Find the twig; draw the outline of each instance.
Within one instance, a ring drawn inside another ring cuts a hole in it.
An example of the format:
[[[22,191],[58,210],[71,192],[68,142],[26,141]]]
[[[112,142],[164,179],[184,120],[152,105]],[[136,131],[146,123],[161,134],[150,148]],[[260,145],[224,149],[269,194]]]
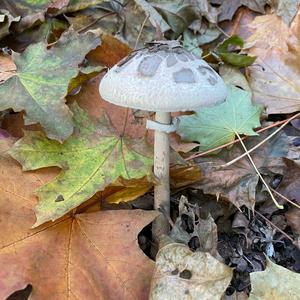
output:
[[[185,158],[186,161],[212,153],[218,150],[220,150],[234,144],[239,142],[239,139],[236,139],[232,141],[225,144],[208,150],[203,152],[198,152],[194,154],[189,157]],[[272,124],[262,128],[256,131],[258,133],[260,133],[277,126],[282,124],[289,123],[290,121],[298,116],[298,114],[286,120],[278,121]],[[240,138],[243,140],[244,140],[249,136],[247,136]]]
[[[224,35],[228,38],[231,36],[227,33],[221,28],[216,24],[215,23],[215,27]]]
[[[134,50],[136,50],[140,37],[147,21],[149,17],[148,13],[146,16],[146,17],[143,22],[140,29],[135,43]]]
[[[255,213],[257,214],[273,227],[278,231],[281,233],[288,239],[298,248],[298,246],[292,238],[282,230],[269,220],[264,216],[254,209]]]
[[[241,143],[243,148],[244,148],[246,154],[254,168],[259,177],[265,186],[268,192],[271,197],[271,198],[275,204],[279,209],[283,209],[283,206],[279,204],[273,195],[268,185],[265,181],[257,168],[244,143],[237,132],[235,132],[236,135]]]
[[[300,209],[300,206],[294,202],[290,200],[286,197],[274,189],[272,188],[270,188],[272,191],[273,192],[280,197],[285,200],[289,203],[296,207]]]
[[[223,167],[227,167],[239,160],[259,147],[271,138],[281,130],[292,120],[299,116],[300,116],[300,113],[297,113],[297,114],[288,119],[284,122],[282,126],[281,126],[271,134],[255,146],[247,151],[247,153],[245,153],[236,158],[229,162],[221,166]]]

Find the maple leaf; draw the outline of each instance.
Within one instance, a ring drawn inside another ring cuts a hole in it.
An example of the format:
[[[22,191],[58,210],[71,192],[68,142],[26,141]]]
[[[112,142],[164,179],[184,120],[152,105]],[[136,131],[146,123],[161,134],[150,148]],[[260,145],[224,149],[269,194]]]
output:
[[[17,160],[22,164],[24,170],[32,170],[52,166],[59,166],[63,170],[57,178],[37,190],[37,194],[40,200],[36,208],[37,221],[35,226],[47,221],[59,218],[91,197],[98,191],[102,190],[120,177],[128,180],[152,175],[152,151],[144,141],[139,139],[131,139],[118,135],[113,129],[104,113],[95,124],[76,103],[71,106],[74,115],[74,121],[75,125],[74,134],[62,144],[56,141],[48,140],[42,132],[26,132],[24,137],[15,144],[10,153]]]
[[[204,151],[227,143],[234,140],[236,133],[248,135],[258,135],[251,129],[260,126],[259,118],[262,110],[261,106],[256,105],[252,105],[251,98],[251,94],[248,92],[233,86],[229,87],[229,94],[225,102],[217,106],[204,108],[198,111],[193,115],[183,116],[179,117],[180,121],[177,133],[185,140],[192,141],[198,141],[200,144],[200,149]]]
[[[240,145],[235,145],[229,150],[224,150],[216,156],[196,159],[197,164],[200,166],[202,178],[199,184],[193,186],[197,188],[203,189],[204,193],[211,194],[218,194],[225,197],[237,207],[246,206],[252,209],[255,204],[256,194],[256,190],[259,178],[256,172],[247,157],[242,158],[230,166],[221,167],[227,162],[243,154],[245,149]],[[272,178],[276,174],[283,174],[285,171],[285,165],[282,158],[286,156],[288,152],[288,142],[285,133],[277,134],[277,135],[252,152],[251,156],[256,166],[261,174]],[[250,137],[244,142],[248,150],[267,137],[265,132],[258,137]]]
[[[15,291],[22,289],[29,283],[34,287],[30,299],[90,299],[147,299],[150,281],[154,263],[138,248],[137,235],[141,229],[154,219],[158,213],[153,211],[129,210],[98,212],[78,214],[71,218],[64,218],[55,223],[48,223],[34,230],[30,229],[35,220],[33,208],[36,202],[33,191],[45,181],[49,180],[49,171],[46,175],[41,172],[24,173],[16,162],[7,155],[7,151],[13,142],[8,137],[0,134],[0,218],[1,222],[0,245],[0,298],[5,299]]]
[[[267,266],[265,270],[260,272],[254,272],[250,273],[251,283],[252,288],[250,293],[249,300],[281,300],[288,299],[295,300],[299,299],[300,289],[299,283],[300,281],[300,275],[274,263],[269,259],[267,259]],[[282,281],[284,277],[284,285]]]
[[[254,43],[254,47],[250,49],[249,53],[257,56],[256,65],[247,68],[247,74],[253,93],[255,102],[266,106],[267,112],[271,114],[280,113],[291,113],[300,110],[300,74],[299,59],[300,53],[299,40],[297,36],[292,34],[291,30],[287,26],[279,17],[271,15],[257,17],[249,27],[254,31],[252,36],[249,36],[248,43]],[[269,33],[272,27],[272,34]]]
[[[73,130],[72,115],[65,103],[64,97],[67,95],[68,87],[70,80],[75,77],[79,71],[78,64],[82,62],[87,52],[99,45],[100,39],[93,34],[89,32],[85,34],[78,34],[72,30],[70,30],[63,34],[60,40],[51,49],[47,50],[47,44],[43,42],[31,45],[21,54],[13,53],[13,60],[17,67],[17,73],[0,85],[0,110],[12,108],[16,111],[26,110],[26,124],[40,123],[45,130],[48,136],[61,141],[70,136]]]

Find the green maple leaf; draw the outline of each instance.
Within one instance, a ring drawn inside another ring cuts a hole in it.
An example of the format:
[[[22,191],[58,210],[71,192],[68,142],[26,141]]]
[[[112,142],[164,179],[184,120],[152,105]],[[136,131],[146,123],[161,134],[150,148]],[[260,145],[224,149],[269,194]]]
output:
[[[71,108],[74,115],[75,128],[73,135],[62,144],[54,140],[50,140],[41,132],[28,131],[13,147],[10,154],[22,164],[24,170],[33,170],[45,167],[56,166],[62,169],[61,173],[53,180],[40,188],[36,192],[39,198],[39,202],[36,208],[37,221],[35,226],[50,220],[54,221],[90,198],[98,191],[102,190],[120,177],[129,180],[151,175],[153,162],[152,151],[143,140],[131,139],[120,136],[114,131],[107,117],[104,115],[94,123],[88,116],[77,104],[73,104]]]
[[[50,138],[56,139],[62,141],[72,134],[73,128],[72,115],[68,107],[65,103],[65,96],[67,95],[69,83],[72,78],[76,77],[79,71],[78,65],[82,62],[86,54],[100,43],[100,39],[90,32],[83,34],[79,34],[72,30],[70,30],[63,34],[59,41],[51,48],[47,50],[47,43],[43,42],[31,45],[21,54],[13,53],[13,59],[17,67],[17,73],[0,85],[0,111],[11,108],[15,111],[20,111],[25,110],[26,114],[26,124],[40,123]]]
[[[233,86],[229,86],[229,94],[225,102],[217,106],[204,108],[191,115],[179,117],[180,121],[177,133],[185,140],[190,141],[196,141],[200,143],[200,150],[205,151],[227,143],[234,140],[236,133],[248,135],[258,135],[252,129],[260,126],[259,118],[262,110],[261,106],[252,104],[250,93]]]

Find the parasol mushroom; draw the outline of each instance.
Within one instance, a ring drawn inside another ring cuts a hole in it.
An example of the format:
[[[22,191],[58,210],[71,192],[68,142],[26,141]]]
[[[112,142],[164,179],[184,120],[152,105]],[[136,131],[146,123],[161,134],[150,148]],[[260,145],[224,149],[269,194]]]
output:
[[[225,100],[227,92],[225,84],[219,76],[204,60],[182,48],[177,41],[150,42],[149,47],[133,52],[108,71],[100,83],[99,90],[103,99],[114,104],[124,107],[156,112],[155,121],[147,120],[147,128],[155,130],[154,147],[154,173],[160,183],[154,187],[154,209],[160,209],[169,216],[170,209],[169,164],[169,133],[175,131],[177,127],[176,120],[171,118],[171,112],[188,111],[207,106],[212,106]],[[168,220],[162,215],[154,222],[153,234],[157,238],[162,234],[166,234],[169,230]]]

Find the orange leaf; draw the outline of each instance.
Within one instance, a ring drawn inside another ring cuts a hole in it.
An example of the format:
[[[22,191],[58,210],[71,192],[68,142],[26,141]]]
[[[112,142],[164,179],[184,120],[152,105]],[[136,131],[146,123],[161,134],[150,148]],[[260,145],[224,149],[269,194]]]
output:
[[[147,299],[153,264],[138,247],[137,236],[138,232],[158,215],[153,211],[129,210],[108,211],[78,214],[73,217],[66,217],[54,223],[48,223],[33,230],[29,229],[35,222],[33,207],[37,201],[32,192],[43,183],[42,176],[37,172],[23,173],[19,165],[5,153],[13,142],[1,133],[0,144],[0,218],[1,222],[0,245],[0,298],[5,299],[15,291],[22,289],[30,283],[33,287],[33,291],[29,299],[90,299]]]

